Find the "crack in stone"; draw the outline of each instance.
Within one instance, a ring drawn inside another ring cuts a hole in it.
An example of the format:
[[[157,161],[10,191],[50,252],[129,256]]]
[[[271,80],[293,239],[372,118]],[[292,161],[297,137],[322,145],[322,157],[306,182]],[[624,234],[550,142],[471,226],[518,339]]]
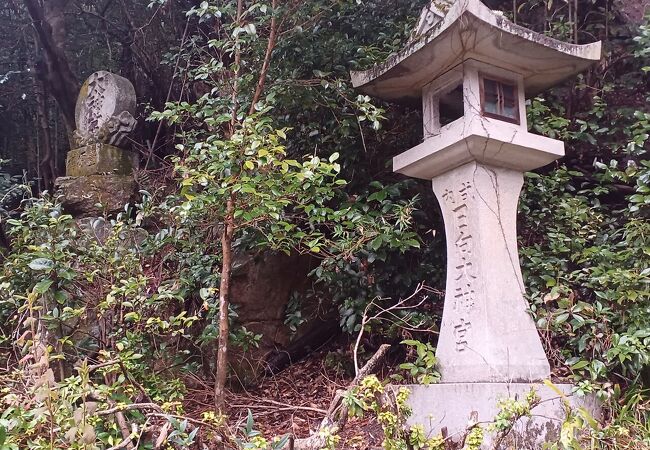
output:
[[[480,166],[487,174],[489,178],[496,196],[497,206],[497,211],[494,210],[478,189],[476,191],[479,197],[496,218],[506,249],[510,263],[518,283],[522,295],[525,295],[525,289],[523,285],[523,281],[517,275],[517,267],[512,257],[512,254],[501,218],[501,203],[499,191],[498,177],[495,171],[486,167],[487,166],[481,164]],[[476,178],[479,164],[475,162],[475,165],[472,178],[473,178],[474,186],[477,187]]]

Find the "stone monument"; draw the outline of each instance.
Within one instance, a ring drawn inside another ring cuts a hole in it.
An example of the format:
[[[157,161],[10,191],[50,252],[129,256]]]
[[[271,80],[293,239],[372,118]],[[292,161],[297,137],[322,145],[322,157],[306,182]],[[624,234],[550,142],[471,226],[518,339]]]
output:
[[[370,70],[351,73],[353,85],[363,92],[390,101],[422,100],[424,142],[392,159],[394,170],[399,173],[430,181],[443,213],[447,244],[447,273],[445,302],[437,351],[442,382],[436,385],[412,387],[413,422],[420,423],[436,434],[444,427],[452,438],[460,435],[467,425],[470,413],[478,414],[478,421],[491,421],[497,411],[497,399],[522,397],[534,386],[544,401],[533,413],[534,417],[521,422],[510,436],[509,448],[541,449],[541,443],[556,436],[565,412],[557,394],[541,382],[550,377],[550,368],[534,323],[529,314],[519,262],[516,235],[516,210],[524,172],[546,165],[564,155],[563,142],[527,132],[525,98],[540,92],[580,72],[600,59],[601,43],[578,45],[563,43],[514,24],[476,0],[458,0],[452,4],[436,1],[424,9],[417,27],[404,49]],[[558,388],[569,396],[572,391],[572,385],[558,384]],[[591,403],[590,399],[574,399],[574,403]]]
[[[66,160],[66,176],[56,179],[56,187],[63,197],[63,207],[77,216],[87,215],[91,216],[119,212],[135,193],[136,186],[132,173],[138,166],[138,155],[126,149],[129,135],[134,129],[136,124],[134,117],[136,106],[136,97],[133,85],[125,78],[106,71],[99,71],[92,74],[81,87],[75,110],[76,129],[72,140],[74,148],[69,151]]]

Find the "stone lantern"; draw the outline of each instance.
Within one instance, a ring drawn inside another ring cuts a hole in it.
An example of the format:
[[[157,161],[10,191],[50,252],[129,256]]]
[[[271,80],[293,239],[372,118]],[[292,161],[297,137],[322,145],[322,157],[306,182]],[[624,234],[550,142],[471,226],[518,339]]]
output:
[[[557,432],[564,411],[553,390],[539,383],[550,377],[550,368],[534,323],[529,314],[519,262],[516,235],[516,210],[524,172],[544,166],[565,155],[563,142],[527,132],[525,99],[547,89],[580,72],[600,59],[601,43],[577,45],[560,42],[515,24],[476,0],[458,0],[452,4],[436,1],[424,9],[414,34],[403,50],[367,71],[351,73],[353,85],[362,92],[389,101],[422,100],[424,142],[393,158],[394,171],[413,177],[431,181],[444,217],[447,245],[447,271],[445,303],[437,351],[442,384],[427,386],[414,386],[411,400],[415,421],[435,432],[445,427],[450,435],[463,432],[470,413],[476,413],[479,421],[493,420],[499,398],[521,397],[534,386],[544,401],[539,409],[547,419],[529,419],[523,426],[527,430],[512,434],[517,449],[540,448],[539,444]],[[571,394],[571,385],[557,385],[560,390]],[[536,439],[530,438],[530,429],[538,430]]]

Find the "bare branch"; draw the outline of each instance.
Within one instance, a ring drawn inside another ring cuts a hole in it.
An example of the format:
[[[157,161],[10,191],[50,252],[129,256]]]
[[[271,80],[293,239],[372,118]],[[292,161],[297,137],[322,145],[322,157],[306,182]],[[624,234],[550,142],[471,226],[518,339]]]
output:
[[[259,100],[264,88],[266,76],[269,69],[271,57],[274,47],[275,47],[278,28],[276,19],[277,5],[277,0],[272,0],[272,16],[270,26],[270,32],[264,59],[255,92],[252,99],[248,115],[253,113],[255,109],[255,105]]]

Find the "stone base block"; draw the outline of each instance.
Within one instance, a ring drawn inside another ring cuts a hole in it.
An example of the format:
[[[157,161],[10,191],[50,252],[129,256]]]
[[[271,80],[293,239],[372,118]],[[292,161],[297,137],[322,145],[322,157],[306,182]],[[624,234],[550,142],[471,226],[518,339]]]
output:
[[[104,174],[125,175],[130,175],[138,166],[138,157],[135,153],[107,144],[98,143],[88,145],[68,151],[66,162],[66,175],[72,177]]]
[[[432,436],[439,434],[444,426],[447,430],[447,435],[456,441],[465,431],[472,412],[477,412],[479,422],[485,423],[484,428],[493,420],[499,411],[498,400],[507,398],[523,400],[532,387],[543,401],[532,412],[531,418],[525,417],[519,420],[500,447],[501,449],[536,450],[543,448],[544,442],[557,442],[561,425],[566,415],[563,403],[557,393],[544,384],[534,383],[443,383],[432,385],[407,385],[411,392],[409,403],[413,410],[413,414],[409,419],[409,424],[419,424],[424,426],[425,432]],[[578,397],[571,394],[573,385],[565,384],[554,385],[566,394],[572,407],[585,407],[595,419],[599,417],[599,407],[595,397]],[[494,435],[486,432],[483,449],[492,449]]]
[[[132,175],[91,175],[74,177],[70,176],[57,178],[55,182],[56,195],[62,197],[62,204],[65,211],[76,217],[86,217],[101,216],[105,214],[112,215],[124,210],[125,205],[134,201],[137,191],[137,184]]]

